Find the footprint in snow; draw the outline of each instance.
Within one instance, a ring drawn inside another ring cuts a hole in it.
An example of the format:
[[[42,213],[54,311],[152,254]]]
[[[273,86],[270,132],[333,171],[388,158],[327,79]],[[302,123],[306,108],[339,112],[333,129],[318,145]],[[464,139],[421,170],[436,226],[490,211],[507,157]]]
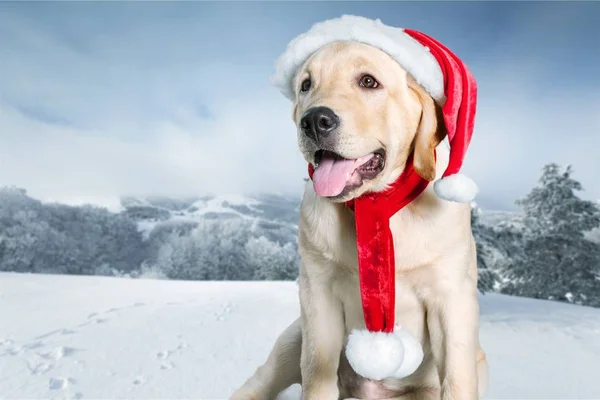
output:
[[[66,357],[68,357],[81,350],[69,347],[59,346],[45,352],[41,352],[35,351],[31,353],[32,358],[26,361],[29,372],[33,375],[37,375],[45,373],[53,369],[55,363]],[[26,350],[34,349],[40,347],[44,347],[43,343],[39,342],[38,343],[30,344]]]
[[[189,346],[186,342],[180,342],[176,348],[169,350],[165,350],[157,352],[155,355],[156,358],[161,361],[160,368],[162,370],[167,370],[175,368],[174,364],[168,361],[167,362],[168,358]]]
[[[132,383],[135,385],[141,385],[145,383],[146,381],[147,380],[145,376],[139,376],[135,378]]]
[[[28,351],[37,349],[43,347],[44,343],[41,341],[35,341],[31,343],[27,343],[22,345],[15,345],[13,341],[5,341],[0,343],[0,356],[4,356],[9,355],[13,356],[20,355]]]
[[[71,355],[80,350],[74,348],[68,347],[60,346],[55,348],[51,351],[47,353],[41,354],[41,356],[47,359],[51,359],[57,361],[63,358],[71,356]]]
[[[47,372],[53,368],[53,365],[45,362],[37,363],[27,362],[27,367],[31,374],[34,375],[42,374],[46,372]]]
[[[51,377],[48,382],[48,386],[50,390],[63,390],[69,387],[70,383],[71,384],[75,382],[70,378],[66,377]]]
[[[161,362],[160,369],[163,370],[169,370],[174,368],[174,365],[170,362],[163,362],[162,364]]]
[[[216,320],[220,321],[225,319],[226,315],[230,313],[232,311],[233,307],[233,303],[227,303],[222,309],[214,314],[216,319]]]
[[[176,353],[187,346],[187,344],[181,343],[174,349],[170,350],[164,350],[157,353],[156,354],[156,358],[160,360],[165,360],[171,356],[172,354]]]
[[[61,329],[57,329],[35,337],[36,340],[44,339],[45,338],[59,334],[62,335],[70,335],[78,333],[76,330],[65,328]],[[82,327],[88,324],[90,322],[79,325],[79,327]]]
[[[16,347],[8,347],[4,352],[0,353],[0,356],[10,355],[13,356],[20,355],[25,350],[27,350],[23,347],[19,346],[14,346]]]
[[[63,329],[57,329],[43,334],[36,337],[34,338],[37,340],[44,339],[60,333]]]
[[[104,318],[97,318],[95,317],[99,314],[97,313],[93,313],[88,316],[88,321],[85,322],[77,326],[78,327],[80,328],[85,327],[91,324],[99,324],[104,323],[109,321],[108,319]]]
[[[129,308],[133,308],[145,306],[147,304],[142,302],[141,302],[137,302],[126,306],[120,307],[111,308],[107,310],[104,312],[105,314],[112,313],[124,310]]]
[[[31,350],[40,348],[44,346],[44,343],[40,341],[36,341],[36,342],[25,344],[23,347],[28,350]]]

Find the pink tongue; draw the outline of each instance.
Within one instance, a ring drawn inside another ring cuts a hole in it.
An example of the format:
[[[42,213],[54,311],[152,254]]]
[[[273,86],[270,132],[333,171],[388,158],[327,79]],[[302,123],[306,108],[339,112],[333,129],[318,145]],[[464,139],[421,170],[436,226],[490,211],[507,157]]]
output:
[[[315,192],[322,197],[333,197],[339,195],[343,191],[355,170],[373,157],[373,153],[367,156],[357,159],[336,159],[330,155],[324,155],[318,167],[314,172],[312,179]]]

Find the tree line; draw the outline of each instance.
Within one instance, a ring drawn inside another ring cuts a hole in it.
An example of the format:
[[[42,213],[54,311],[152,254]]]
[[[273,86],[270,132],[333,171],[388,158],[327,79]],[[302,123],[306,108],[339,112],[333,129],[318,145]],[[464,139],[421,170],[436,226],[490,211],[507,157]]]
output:
[[[0,271],[140,277],[192,280],[295,280],[298,273],[297,226],[291,223],[288,210],[275,210],[286,219],[213,215],[209,218],[173,218],[173,213],[163,208],[132,206],[120,213],[113,213],[99,207],[46,204],[28,196],[25,190],[16,188],[0,188]],[[554,163],[543,167],[540,180],[527,196],[516,202],[521,209],[518,220],[508,220],[492,226],[481,223],[481,210],[474,205],[471,222],[478,252],[479,290],[484,293],[493,291],[514,295],[567,302],[600,307],[600,210],[597,203],[581,199],[577,194],[582,188],[580,183],[573,179],[571,167],[562,168]]]

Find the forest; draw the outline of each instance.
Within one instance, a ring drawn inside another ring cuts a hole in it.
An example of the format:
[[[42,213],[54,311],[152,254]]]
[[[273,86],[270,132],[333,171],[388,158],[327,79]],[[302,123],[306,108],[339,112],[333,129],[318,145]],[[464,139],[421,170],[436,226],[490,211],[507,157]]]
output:
[[[30,273],[73,274],[185,280],[295,280],[298,274],[297,227],[299,199],[265,195],[240,200],[215,197],[185,199],[153,198],[140,199],[122,198],[123,210],[117,213],[95,206],[74,206],[42,202],[30,197],[23,188],[6,187],[0,189],[0,271]],[[502,220],[484,224],[482,216],[487,212],[473,204],[471,222],[478,253],[479,289],[482,293],[493,292],[600,307],[600,203],[581,199],[578,194],[583,188],[572,176],[572,168],[549,164],[544,166],[537,185],[523,198],[515,201],[521,211]]]

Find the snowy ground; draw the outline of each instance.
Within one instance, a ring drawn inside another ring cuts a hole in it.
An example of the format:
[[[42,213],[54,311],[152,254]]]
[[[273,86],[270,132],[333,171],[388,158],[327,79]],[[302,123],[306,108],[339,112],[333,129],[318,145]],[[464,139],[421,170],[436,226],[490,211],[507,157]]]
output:
[[[297,289],[295,283],[247,283],[181,282],[92,277],[5,274],[0,274],[0,398],[96,398],[176,399],[182,398],[224,399],[263,361],[278,333],[298,315]],[[600,399],[598,368],[600,364],[600,310],[570,305],[493,295],[481,296],[481,338],[491,366],[491,384],[487,398],[520,399]],[[293,387],[282,398],[298,400],[299,388]]]

